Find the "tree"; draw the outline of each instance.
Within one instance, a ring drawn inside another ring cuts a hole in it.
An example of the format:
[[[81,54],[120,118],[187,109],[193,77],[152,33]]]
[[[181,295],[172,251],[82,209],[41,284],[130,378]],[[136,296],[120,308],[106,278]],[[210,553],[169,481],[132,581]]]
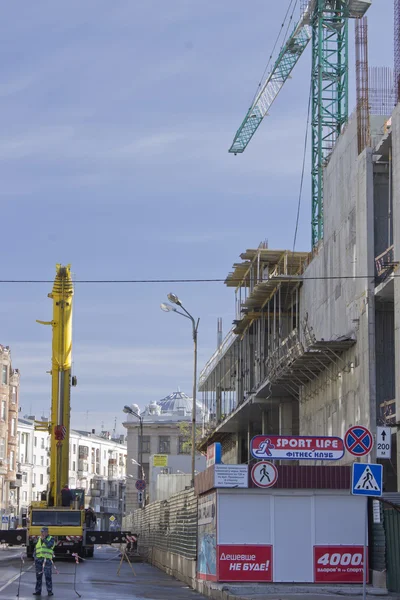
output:
[[[189,421],[179,422],[179,427],[180,435],[183,439],[183,443],[181,445],[181,452],[190,454],[192,447],[192,423]],[[196,426],[196,438],[195,436],[196,444],[196,448],[201,441],[203,437],[202,428],[201,426]]]

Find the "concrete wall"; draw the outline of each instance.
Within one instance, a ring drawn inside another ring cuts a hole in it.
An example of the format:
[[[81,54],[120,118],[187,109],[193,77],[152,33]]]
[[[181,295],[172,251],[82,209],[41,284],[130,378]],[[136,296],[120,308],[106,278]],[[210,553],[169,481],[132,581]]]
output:
[[[394,261],[400,261],[400,105],[397,106],[392,116],[392,135],[393,195],[393,231],[394,253]],[[395,362],[395,392],[397,415],[396,421],[400,421],[400,408],[399,404],[400,394],[400,370],[399,366],[400,346],[400,284],[399,271],[394,279],[394,309],[395,331],[395,355],[397,359]],[[397,434],[397,464],[400,465],[400,430]],[[398,469],[398,484],[400,487],[400,472]]]
[[[196,561],[184,557],[174,553],[156,548],[154,547],[150,549],[147,561],[170,575],[192,587],[196,587]]]
[[[373,172],[372,151],[368,149],[358,156],[356,121],[352,120],[338,142],[325,171],[324,208],[324,241],[305,273],[305,278],[312,278],[310,282],[305,281],[301,294],[301,318],[308,316],[308,323],[312,326],[317,339],[331,340],[344,335],[357,337],[357,344],[344,354],[340,360],[315,381],[303,388],[300,404],[300,434],[343,435],[349,426],[359,423],[375,429],[375,381],[374,358],[375,349],[374,292],[374,280],[366,276],[374,274],[373,213]]]

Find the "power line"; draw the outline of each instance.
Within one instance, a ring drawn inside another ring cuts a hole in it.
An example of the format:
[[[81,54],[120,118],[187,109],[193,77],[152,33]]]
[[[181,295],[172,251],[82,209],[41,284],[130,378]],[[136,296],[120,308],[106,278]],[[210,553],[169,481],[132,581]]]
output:
[[[180,279],[128,279],[124,280],[120,279],[86,280],[74,280],[73,284],[147,284],[170,283],[224,283],[228,278],[200,278],[196,279],[182,278]],[[343,275],[308,277],[303,277],[300,275],[292,275],[293,278],[298,277],[298,282],[310,281],[345,280],[370,279],[375,281],[375,275]],[[0,284],[53,284],[55,280],[25,279],[5,279],[0,281]],[[243,278],[234,279],[229,277],[229,283],[236,283],[240,284],[243,280]],[[260,283],[277,280],[279,283],[279,276],[258,282]],[[281,282],[290,281],[291,276],[283,276],[288,279],[282,279]],[[400,277],[400,274],[393,274],[390,276],[396,278]]]

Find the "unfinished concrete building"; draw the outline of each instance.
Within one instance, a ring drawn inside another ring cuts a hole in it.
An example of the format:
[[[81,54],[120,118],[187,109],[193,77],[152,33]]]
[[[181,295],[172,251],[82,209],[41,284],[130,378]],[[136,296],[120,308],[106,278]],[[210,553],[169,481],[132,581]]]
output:
[[[393,425],[393,441],[396,441],[396,387],[400,386],[400,377],[396,377],[396,351],[400,353],[400,287],[395,274],[398,258],[396,250],[400,236],[400,128],[400,107],[396,107],[390,121],[383,116],[371,116],[371,145],[360,152],[356,116],[351,119],[335,145],[324,173],[324,239],[312,254],[271,250],[264,247],[246,251],[227,278],[225,284],[235,288],[237,307],[233,328],[203,369],[199,383],[204,402],[213,416],[212,425],[203,441],[203,448],[213,441],[222,441],[224,462],[250,462],[249,441],[254,435],[262,433],[342,436],[349,427],[356,424],[364,425],[375,433],[377,424]],[[395,452],[390,465],[385,467],[385,486],[388,491],[397,489],[397,462]],[[349,455],[340,462],[350,462]]]

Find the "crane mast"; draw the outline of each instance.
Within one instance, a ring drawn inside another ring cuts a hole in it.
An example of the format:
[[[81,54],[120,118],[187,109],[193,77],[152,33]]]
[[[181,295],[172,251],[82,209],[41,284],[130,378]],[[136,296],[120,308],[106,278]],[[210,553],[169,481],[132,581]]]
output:
[[[51,370],[52,388],[50,434],[50,477],[48,495],[48,506],[61,506],[61,488],[68,483],[69,458],[70,410],[71,367],[72,363],[72,313],[73,285],[71,274],[70,265],[64,266],[57,264],[56,269],[56,275],[52,291],[47,296],[53,300],[53,318],[51,322],[38,321],[39,323],[52,326],[52,365]]]

